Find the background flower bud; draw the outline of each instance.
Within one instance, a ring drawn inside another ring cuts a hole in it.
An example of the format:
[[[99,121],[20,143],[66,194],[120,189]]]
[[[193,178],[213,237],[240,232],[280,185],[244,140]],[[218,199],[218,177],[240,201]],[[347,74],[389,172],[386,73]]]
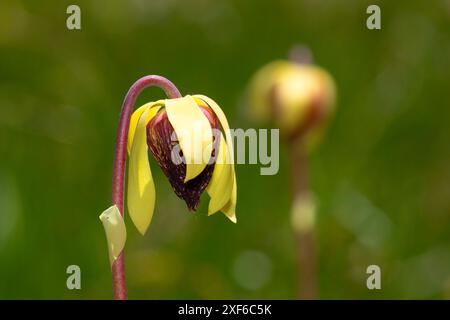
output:
[[[252,119],[261,123],[271,122],[280,129],[282,135],[291,140],[300,137],[308,147],[314,145],[318,140],[334,110],[335,100],[335,84],[328,72],[318,66],[287,61],[275,61],[265,66],[256,73],[251,81],[249,88],[249,115]]]

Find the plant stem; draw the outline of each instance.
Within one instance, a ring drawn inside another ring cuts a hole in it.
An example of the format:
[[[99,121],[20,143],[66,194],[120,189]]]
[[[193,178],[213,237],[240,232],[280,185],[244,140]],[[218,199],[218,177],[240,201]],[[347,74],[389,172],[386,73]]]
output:
[[[314,206],[309,179],[309,159],[304,147],[301,143],[300,139],[295,139],[290,142],[289,153],[292,195],[293,201],[293,217],[295,236],[297,248],[298,288],[298,299],[316,299],[316,260],[314,230]]]
[[[316,253],[314,233],[315,206],[312,192],[310,186],[309,173],[310,175],[308,155],[302,142],[304,134],[314,122],[315,118],[315,112],[309,112],[304,123],[288,142],[290,166],[292,198],[292,219],[297,249],[297,254],[298,298],[311,300],[316,298]],[[313,55],[309,47],[301,44],[296,44],[290,49],[289,56],[289,60],[300,65],[308,65],[313,63]],[[316,108],[311,109],[316,111]]]
[[[297,44],[293,46],[292,46],[289,52],[289,60],[293,62],[295,62],[299,64],[312,64],[313,62],[313,55],[311,51],[307,46],[301,44]]]
[[[124,215],[124,182],[126,163],[126,155],[129,125],[132,112],[138,95],[147,87],[156,86],[164,90],[168,98],[178,98],[182,96],[173,83],[163,77],[155,75],[150,75],[141,78],[134,83],[129,90],[125,98],[122,106],[116,141],[114,159],[114,167],[112,187],[112,203],[117,206],[123,218]],[[116,300],[123,300],[127,299],[125,272],[124,251],[122,251],[118,258],[114,262],[112,266],[112,272],[114,296]]]

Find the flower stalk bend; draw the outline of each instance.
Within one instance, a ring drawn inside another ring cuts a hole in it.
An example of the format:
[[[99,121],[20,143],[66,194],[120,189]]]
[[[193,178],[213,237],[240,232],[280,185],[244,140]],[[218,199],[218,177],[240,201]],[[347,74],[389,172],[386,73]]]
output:
[[[126,163],[127,145],[130,120],[135,103],[140,93],[146,88],[153,86],[163,89],[168,98],[172,99],[181,97],[180,93],[174,84],[166,78],[155,75],[150,75],[141,78],[134,83],[129,90],[125,98],[122,106],[116,141],[114,159],[114,167],[112,187],[112,203],[117,206],[122,218],[124,214],[124,182]],[[127,299],[124,253],[123,250],[112,263],[112,271],[114,298],[117,300],[123,300]]]

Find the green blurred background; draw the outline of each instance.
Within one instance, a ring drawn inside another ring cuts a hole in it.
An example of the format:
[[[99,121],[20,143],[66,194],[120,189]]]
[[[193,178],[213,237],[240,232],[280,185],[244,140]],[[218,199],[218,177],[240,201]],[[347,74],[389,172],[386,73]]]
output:
[[[130,84],[145,74],[160,74],[172,80],[184,94],[202,93],[214,98],[224,108],[232,127],[252,127],[245,115],[245,89],[253,72],[266,63],[286,56],[293,43],[305,43],[312,49],[316,61],[335,77],[338,88],[338,111],[326,137],[312,158],[312,184],[320,202],[317,229],[319,252],[320,298],[450,298],[450,92],[450,1],[401,1],[189,0],[39,1],[1,0],[0,11],[0,299],[33,298],[84,299],[113,297],[104,230],[97,216],[110,205],[113,150],[120,106]],[[233,225],[222,215],[206,216],[208,197],[204,196],[199,212],[190,214],[182,201],[175,196],[160,169],[153,165],[157,191],[156,213],[146,237],[140,237],[127,216],[128,236],[126,255],[129,298],[144,298],[263,298],[288,299],[296,297],[295,246],[289,219],[289,200],[286,152],[282,148],[280,172],[274,176],[259,176],[259,165],[238,166],[238,225]],[[366,267],[372,263],[382,267],[382,290],[369,291],[366,287]],[[81,6],[82,31],[69,31],[66,27],[66,7],[72,3]],[[69,291],[66,287],[66,268],[73,263],[81,267],[82,290]],[[366,8],[370,3],[381,6],[382,30],[366,29]],[[139,98],[140,103],[164,97],[162,91],[151,88]]]

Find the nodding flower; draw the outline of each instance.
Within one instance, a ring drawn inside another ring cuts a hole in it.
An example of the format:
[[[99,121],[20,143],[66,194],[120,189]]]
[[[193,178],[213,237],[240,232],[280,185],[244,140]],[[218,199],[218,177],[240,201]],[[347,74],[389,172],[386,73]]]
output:
[[[131,117],[129,129],[127,148],[129,157],[127,201],[128,209],[131,219],[141,234],[145,233],[151,221],[155,204],[155,187],[148,158],[148,149],[165,175],[166,175],[176,195],[185,201],[189,210],[196,211],[202,194],[205,189],[210,197],[208,209],[208,216],[221,210],[231,221],[236,222],[235,208],[236,204],[236,180],[233,161],[233,148],[227,120],[221,108],[211,99],[202,95],[187,96],[180,98],[162,100],[148,103],[137,109]]]
[[[154,183],[148,157],[150,152],[168,179],[176,195],[185,201],[189,210],[196,211],[202,193],[206,190],[210,198],[208,209],[208,216],[220,211],[236,224],[236,211],[237,189],[231,132],[225,115],[220,107],[210,98],[200,95],[182,97],[175,85],[166,78],[156,75],[148,75],[137,80],[130,88],[123,102],[119,123],[115,151],[112,190],[112,205],[99,216],[105,230],[113,279],[114,298],[122,300],[127,298],[124,251],[127,235],[124,219],[124,202],[125,198],[129,214],[135,226],[141,234],[145,234],[151,222],[156,200]],[[133,114],[133,108],[139,94],[146,88],[154,85],[164,90],[168,99],[148,103],[139,108]],[[125,177],[127,153],[129,158],[128,167],[128,183],[125,197]]]

